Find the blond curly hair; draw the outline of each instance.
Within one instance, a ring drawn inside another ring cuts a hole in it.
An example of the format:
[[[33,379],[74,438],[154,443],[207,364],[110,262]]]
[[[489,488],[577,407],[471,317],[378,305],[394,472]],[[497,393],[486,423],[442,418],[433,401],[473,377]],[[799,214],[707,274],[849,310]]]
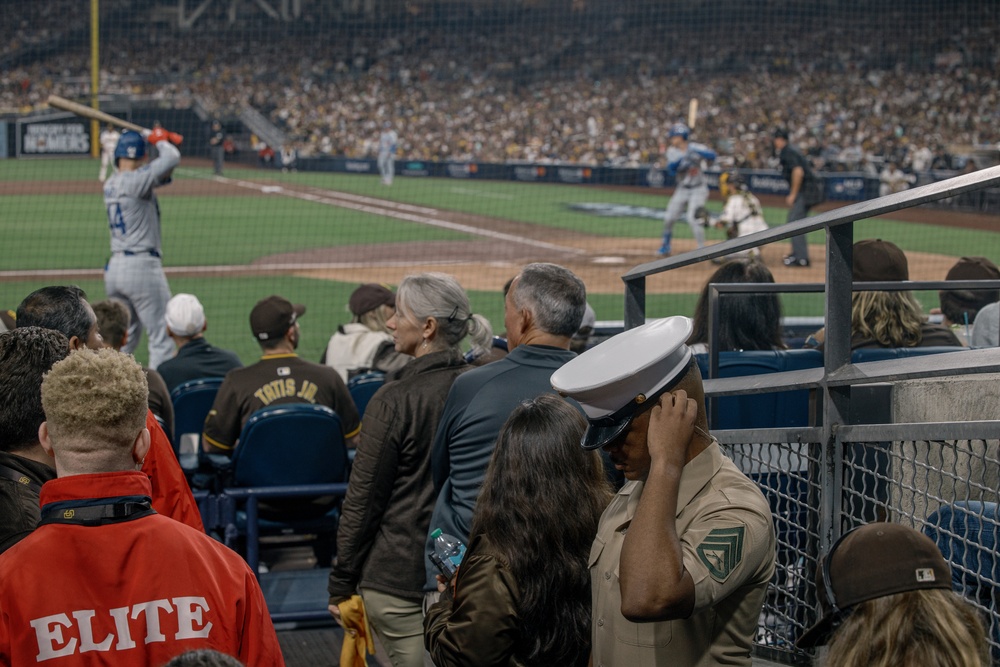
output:
[[[96,470],[114,470],[116,463],[130,457],[133,443],[145,426],[148,404],[148,384],[142,369],[131,356],[107,348],[95,351],[86,349],[73,352],[44,375],[41,387],[41,396],[50,438],[58,460],[60,456],[91,461],[86,467]]]

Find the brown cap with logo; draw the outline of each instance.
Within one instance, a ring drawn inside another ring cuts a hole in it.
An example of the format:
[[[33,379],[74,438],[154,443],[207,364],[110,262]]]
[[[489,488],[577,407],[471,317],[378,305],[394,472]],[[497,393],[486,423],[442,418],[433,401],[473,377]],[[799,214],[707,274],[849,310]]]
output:
[[[837,622],[853,607],[862,602],[899,593],[927,589],[951,589],[951,570],[933,540],[910,527],[891,523],[872,523],[855,529],[843,535],[835,544],[817,570],[817,593],[823,614],[820,620],[797,640],[797,647],[808,648],[825,644],[836,628]]]
[[[271,341],[279,339],[294,325],[298,318],[305,314],[306,310],[305,306],[293,304],[281,296],[273,295],[258,302],[250,313],[250,326],[255,337],[260,341]]]

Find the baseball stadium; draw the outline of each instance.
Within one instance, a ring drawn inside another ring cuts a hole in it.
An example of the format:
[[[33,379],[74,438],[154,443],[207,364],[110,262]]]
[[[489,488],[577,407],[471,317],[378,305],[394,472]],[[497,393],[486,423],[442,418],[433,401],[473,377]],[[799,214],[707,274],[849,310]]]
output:
[[[149,252],[160,260],[171,294],[194,293],[205,307],[208,340],[252,365],[261,355],[247,322],[255,303],[272,294],[306,306],[297,354],[318,362],[337,327],[351,320],[348,299],[361,283],[397,286],[407,275],[439,271],[455,277],[499,338],[505,327],[505,284],[530,262],[561,264],[582,279],[596,320],[590,346],[649,320],[696,313],[700,298],[710,299],[714,337],[725,301],[765,293],[779,302],[783,341],[773,349],[714,349],[701,356],[713,435],[743,472],[758,482],[771,508],[777,536],[776,565],[753,641],[753,664],[812,664],[816,653],[795,643],[824,610],[816,572],[839,537],[860,524],[878,521],[905,525],[932,536],[951,567],[954,587],[976,611],[994,661],[1000,661],[996,533],[1000,463],[999,340],[975,345],[975,318],[949,319],[943,292],[1000,295],[1000,4],[990,0],[914,0],[903,4],[858,0],[284,0],[0,0],[0,310],[14,311],[25,296],[44,285],[78,285],[92,303],[110,297],[104,275],[115,253],[116,218],[108,194],[122,136],[162,136],[181,153],[179,163],[154,193],[161,235]],[[852,276],[874,290],[911,291],[922,316],[955,332],[957,346],[860,354],[851,348],[852,245],[871,238],[886,241],[906,255],[903,278]],[[323,614],[275,615],[287,665],[328,664],[338,656],[343,635],[326,613],[325,573],[307,599]],[[722,264],[736,256],[752,255],[770,277],[760,285],[707,286]],[[780,156],[783,144],[796,149],[821,190],[798,220],[789,215],[800,187]],[[750,194],[768,230],[748,234],[724,217],[729,197]],[[689,187],[692,168],[709,194],[702,207],[685,209],[665,228],[666,207]],[[703,149],[700,165],[678,169],[678,140]],[[937,524],[945,508],[963,512],[981,531]],[[151,164],[172,151],[140,139],[140,158]],[[133,344],[136,361],[153,366],[146,332]],[[993,269],[975,275],[953,271],[966,258]],[[816,348],[811,334],[825,327],[827,343]],[[279,595],[260,575],[269,604]],[[805,257],[791,244],[805,233]]]

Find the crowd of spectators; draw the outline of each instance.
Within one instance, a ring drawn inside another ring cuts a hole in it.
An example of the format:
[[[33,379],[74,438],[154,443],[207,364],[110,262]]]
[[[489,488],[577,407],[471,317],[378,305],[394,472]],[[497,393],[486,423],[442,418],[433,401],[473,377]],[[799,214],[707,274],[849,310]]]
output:
[[[528,161],[633,166],[661,163],[669,125],[686,118],[690,98],[700,100],[695,139],[717,148],[726,167],[772,167],[769,130],[777,124],[792,128],[792,141],[824,170],[867,168],[873,175],[890,160],[909,172],[951,166],[947,152],[953,148],[995,143],[1000,94],[994,73],[1000,57],[991,38],[999,13],[983,3],[963,3],[953,11],[872,9],[867,13],[819,8],[804,12],[780,3],[758,13],[679,17],[662,15],[650,21],[635,10],[595,17],[513,14],[497,19],[367,23],[283,24],[241,17],[233,26],[222,16],[207,16],[185,32],[165,23],[111,23],[101,55],[103,93],[145,96],[183,106],[197,100],[211,111],[224,114],[247,104],[266,114],[295,144],[300,155],[374,156],[381,124],[391,120],[400,137],[399,156],[412,159],[496,162]],[[51,92],[71,97],[89,94],[88,45],[84,39],[39,60],[6,69],[0,76],[0,110],[38,108]]]

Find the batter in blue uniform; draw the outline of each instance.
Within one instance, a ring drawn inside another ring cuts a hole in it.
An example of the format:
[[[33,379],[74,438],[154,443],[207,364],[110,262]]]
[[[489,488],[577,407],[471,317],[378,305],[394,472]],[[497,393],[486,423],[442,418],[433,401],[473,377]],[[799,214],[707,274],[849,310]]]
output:
[[[658,252],[659,256],[669,256],[672,250],[671,246],[673,225],[684,214],[700,249],[705,245],[704,229],[697,219],[696,211],[704,206],[708,198],[709,187],[704,172],[706,163],[715,159],[715,152],[706,146],[689,141],[691,129],[683,123],[677,123],[671,127],[668,135],[670,142],[666,155],[668,172],[676,177],[676,187],[664,215],[663,242]]]
[[[166,305],[171,295],[162,264],[160,212],[154,189],[170,182],[173,169],[179,164],[180,154],[175,144],[181,144],[182,136],[159,128],[148,134],[148,140],[156,145],[159,156],[145,165],[146,139],[137,132],[127,131],[122,134],[114,153],[117,172],[105,182],[104,195],[111,237],[111,255],[105,270],[105,290],[108,296],[123,301],[130,309],[131,319],[124,353],[134,353],[144,327],[149,337],[149,367],[153,369],[173,355],[174,346],[167,334],[164,320]]]

